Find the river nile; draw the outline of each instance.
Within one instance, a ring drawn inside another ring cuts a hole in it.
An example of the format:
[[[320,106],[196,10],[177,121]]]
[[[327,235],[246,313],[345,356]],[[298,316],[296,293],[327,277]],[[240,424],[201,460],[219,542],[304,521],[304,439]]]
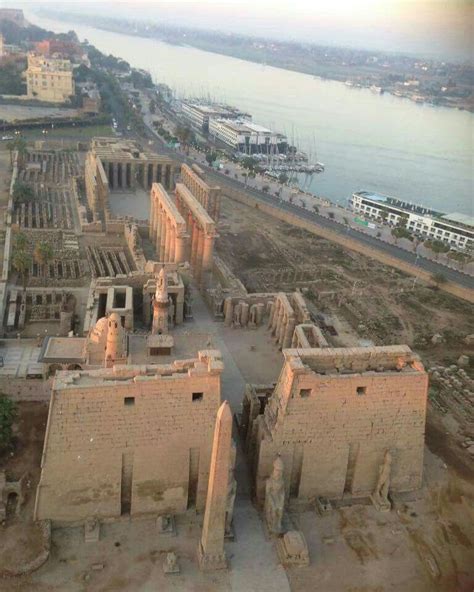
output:
[[[474,115],[467,112],[415,103],[389,95],[377,95],[366,89],[355,89],[338,82],[316,79],[312,76],[248,62],[187,47],[169,45],[158,41],[108,32],[81,25],[62,22],[30,15],[30,22],[60,33],[74,28],[81,40],[87,39],[100,50],[123,58],[133,66],[149,70],[155,82],[165,82],[181,96],[210,95],[249,112],[255,121],[287,134],[303,150],[314,153],[316,146],[318,159],[326,165],[326,172],[313,177],[308,190],[344,205],[353,191],[364,189],[381,192],[447,212],[457,211],[473,215],[474,176],[473,169],[473,143]]]

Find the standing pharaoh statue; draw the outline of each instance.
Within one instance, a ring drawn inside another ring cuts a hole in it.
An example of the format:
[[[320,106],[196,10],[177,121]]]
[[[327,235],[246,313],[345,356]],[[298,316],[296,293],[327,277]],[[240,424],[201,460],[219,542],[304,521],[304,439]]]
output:
[[[284,466],[281,458],[278,454],[273,464],[273,472],[266,482],[265,489],[265,502],[264,507],[265,519],[268,530],[272,534],[279,534],[281,530],[285,498],[285,487],[283,477]]]
[[[391,505],[388,496],[390,484],[391,474],[392,457],[390,452],[388,449],[385,453],[383,462],[379,468],[379,473],[377,483],[374,491],[372,495],[372,500],[377,509],[384,511],[390,510]]]

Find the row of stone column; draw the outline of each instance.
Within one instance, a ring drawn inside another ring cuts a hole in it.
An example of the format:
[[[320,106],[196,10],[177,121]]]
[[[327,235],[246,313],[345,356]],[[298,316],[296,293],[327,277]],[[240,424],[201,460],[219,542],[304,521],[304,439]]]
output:
[[[220,214],[221,195],[220,188],[216,187],[209,187],[201,177],[187,165],[183,165],[181,171],[182,177],[182,181],[199,202],[206,210],[216,223],[218,222]]]
[[[172,169],[172,165],[167,165],[148,163],[118,162],[103,162],[103,167],[108,179],[110,189],[135,189],[137,181],[137,177],[141,185],[145,189],[150,189],[154,182],[162,183],[166,189],[172,189],[173,180]]]
[[[296,323],[294,316],[286,308],[281,298],[280,297],[276,299],[271,308],[268,326],[277,343],[281,349],[286,349],[291,347],[293,335],[295,329]]]
[[[183,263],[186,259],[186,243],[187,235],[177,229],[176,223],[170,217],[166,211],[156,199],[151,201],[150,226],[150,239],[154,245],[160,262]]]
[[[266,306],[264,303],[260,303],[250,304],[242,300],[234,304],[232,297],[225,298],[224,307],[224,322],[225,326],[231,326],[235,328],[242,327],[246,327],[255,328],[261,325],[265,314]]]
[[[184,218],[189,236],[186,252],[186,258],[190,263],[195,278],[198,283],[207,283],[213,266],[213,252],[215,236],[215,232],[207,232],[201,225],[199,221],[194,216],[192,212],[177,195],[176,203],[178,210]]]

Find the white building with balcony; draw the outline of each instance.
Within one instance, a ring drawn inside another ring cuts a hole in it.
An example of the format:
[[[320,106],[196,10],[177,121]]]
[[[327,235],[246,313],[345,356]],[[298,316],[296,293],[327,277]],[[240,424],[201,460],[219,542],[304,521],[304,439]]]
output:
[[[283,135],[249,121],[243,120],[230,121],[219,118],[211,118],[209,122],[209,135],[214,138],[223,142],[234,149],[247,154],[264,153],[270,153],[271,147],[277,146],[282,151],[287,143],[287,138]]]
[[[350,208],[356,213],[368,218],[380,221],[384,221],[394,226],[404,220],[407,230],[423,239],[440,240],[456,250],[468,250],[474,248],[474,218],[460,213],[445,214],[402,201],[385,195],[364,191],[353,193],[349,203]]]

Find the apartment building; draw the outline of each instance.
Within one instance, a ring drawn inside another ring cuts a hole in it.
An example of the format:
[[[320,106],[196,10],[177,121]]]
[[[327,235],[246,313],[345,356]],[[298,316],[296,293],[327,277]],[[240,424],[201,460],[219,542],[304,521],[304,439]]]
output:
[[[28,56],[28,67],[26,72],[27,88],[27,93],[28,97],[36,100],[54,103],[64,103],[69,101],[71,96],[75,94],[75,87],[73,77],[73,70],[71,62],[65,59],[46,58],[42,55],[37,55],[31,52]]]

